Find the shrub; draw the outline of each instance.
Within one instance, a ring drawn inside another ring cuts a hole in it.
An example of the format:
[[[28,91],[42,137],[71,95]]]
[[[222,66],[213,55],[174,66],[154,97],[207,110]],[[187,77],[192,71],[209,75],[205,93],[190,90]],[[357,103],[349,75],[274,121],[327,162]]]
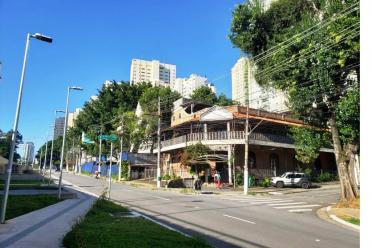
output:
[[[266,187],[270,186],[270,178],[269,177],[265,177],[261,182],[261,186],[260,184],[261,187]]]
[[[185,188],[185,186],[182,179],[177,179],[169,181],[167,187],[170,188]]]
[[[328,172],[323,172],[325,173],[321,173],[317,178],[319,182],[327,182],[335,180],[335,176]]]
[[[130,179],[129,176],[130,178],[129,171],[129,162],[127,161],[122,161],[121,166],[122,167],[121,170],[121,176],[124,180],[128,180]]]
[[[243,185],[244,179],[244,174],[242,172],[238,172],[237,174],[236,172],[236,185],[239,186]]]
[[[171,178],[172,177],[168,174],[162,176],[162,180],[170,180]]]

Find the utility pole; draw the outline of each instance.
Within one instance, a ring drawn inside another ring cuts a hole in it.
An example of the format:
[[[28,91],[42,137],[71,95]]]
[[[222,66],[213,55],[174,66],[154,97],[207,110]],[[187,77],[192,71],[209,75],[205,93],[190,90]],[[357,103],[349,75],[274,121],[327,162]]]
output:
[[[160,96],[158,96],[158,122],[157,139],[157,145],[158,149],[157,158],[157,188],[160,188],[161,186],[161,180],[160,182],[161,176],[160,166],[161,156],[161,146],[160,137],[161,119],[161,113],[160,100]]]
[[[43,175],[45,175],[46,163],[47,163],[46,159],[47,160],[48,144],[48,135],[47,133],[46,144],[45,155],[43,167]]]
[[[249,66],[246,61],[246,65],[248,72],[248,77],[246,81],[246,112],[245,131],[245,154],[244,173],[244,194],[246,195],[248,194],[249,182],[248,180],[249,176],[248,172],[249,158],[249,78],[250,80]]]
[[[99,144],[99,155],[98,170],[98,177],[100,177],[101,173],[101,155],[102,139],[101,137],[102,133],[102,125],[100,128]]]
[[[112,174],[112,164],[113,148],[113,142],[111,139],[110,155],[109,173],[109,183],[108,196],[109,201],[110,199],[111,188]]]
[[[122,167],[122,161],[123,145],[123,139],[124,131],[123,120],[124,116],[122,116],[121,121],[121,129],[120,146],[120,159],[118,173],[119,173],[118,178],[119,183],[121,181]]]

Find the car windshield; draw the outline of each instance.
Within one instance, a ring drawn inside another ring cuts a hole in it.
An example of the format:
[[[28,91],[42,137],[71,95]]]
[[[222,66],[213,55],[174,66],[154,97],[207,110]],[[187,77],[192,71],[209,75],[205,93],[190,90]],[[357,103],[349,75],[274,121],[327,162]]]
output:
[[[286,177],[286,173],[285,173],[280,176],[281,177]]]

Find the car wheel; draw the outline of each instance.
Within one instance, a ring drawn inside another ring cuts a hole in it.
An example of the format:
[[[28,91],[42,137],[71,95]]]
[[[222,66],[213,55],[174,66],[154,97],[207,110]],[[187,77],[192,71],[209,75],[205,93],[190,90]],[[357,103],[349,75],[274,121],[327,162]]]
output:
[[[281,181],[280,181],[276,183],[276,187],[279,188],[283,188],[284,187],[284,183]]]
[[[307,189],[309,188],[309,183],[302,183],[302,186],[301,184],[302,188]]]

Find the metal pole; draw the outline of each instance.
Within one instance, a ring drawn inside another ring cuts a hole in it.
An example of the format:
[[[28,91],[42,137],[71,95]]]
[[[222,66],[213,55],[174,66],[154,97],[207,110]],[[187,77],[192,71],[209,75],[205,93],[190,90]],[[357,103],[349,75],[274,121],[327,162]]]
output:
[[[122,169],[122,161],[123,145],[123,138],[124,132],[123,127],[124,129],[123,124],[123,117],[122,115],[121,124],[121,130],[122,134],[121,132],[120,143],[120,159],[118,173],[119,173],[118,178],[119,183],[121,179]]]
[[[112,163],[113,147],[113,143],[111,140],[110,156],[109,172],[109,186],[108,199],[110,199],[111,188],[112,172]]]
[[[99,156],[98,171],[98,177],[100,177],[101,173],[101,154],[102,140],[100,136],[99,139]],[[102,126],[100,130],[100,135],[102,135]]]
[[[60,162],[60,171],[59,182],[58,199],[62,198],[61,197],[62,176],[63,172],[63,164],[64,154],[64,150],[66,135],[67,128],[68,114],[69,103],[70,87],[68,87],[67,97],[66,102],[65,114],[64,127],[63,138],[61,151]],[[67,163],[66,165],[68,166]]]
[[[42,167],[42,151],[43,151],[41,146],[40,150],[40,154],[39,159],[40,159],[39,164],[40,162],[39,169],[39,173],[41,173]]]
[[[160,182],[161,176],[160,164],[161,158],[161,148],[160,135],[161,121],[161,117],[160,100],[160,95],[158,98],[158,122],[157,139],[157,145],[158,149],[157,158],[157,188],[160,188],[161,186],[161,180]]]
[[[45,171],[47,160],[46,162],[47,158],[48,146],[48,135],[47,133],[46,144],[45,155],[44,159],[43,170],[43,175],[45,175]]]
[[[51,148],[50,160],[49,167],[49,180],[48,185],[50,185],[51,181],[51,175],[53,163],[53,157],[54,141],[54,137],[55,129],[56,119],[57,111],[55,111],[54,125],[53,130],[53,134]]]
[[[28,32],[27,37],[22,70],[20,83],[18,97],[15,117],[13,129],[12,140],[10,150],[9,160],[7,168],[7,178],[5,182],[4,195],[2,205],[1,218],[1,223],[5,223],[5,219],[7,203],[9,191],[9,188],[11,176],[13,164],[15,145],[16,147],[16,142],[18,130],[18,126],[19,116],[22,98],[25,73],[27,58],[28,51],[29,45],[30,35]]]
[[[248,193],[249,184],[248,180],[249,176],[248,172],[249,158],[249,81],[250,77],[249,72],[249,68],[246,69],[248,69],[248,78],[246,84],[246,114],[245,133],[245,154],[244,173],[244,194],[247,195]],[[248,64],[246,64],[247,66],[248,67]]]

